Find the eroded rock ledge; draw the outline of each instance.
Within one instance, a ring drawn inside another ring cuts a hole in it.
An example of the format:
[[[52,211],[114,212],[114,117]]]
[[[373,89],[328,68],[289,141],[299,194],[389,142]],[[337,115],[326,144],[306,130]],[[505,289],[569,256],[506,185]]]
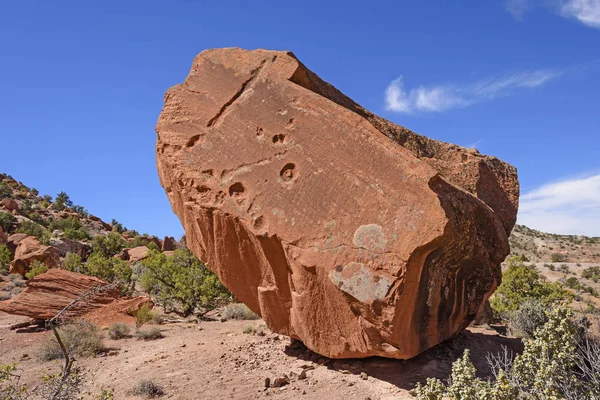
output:
[[[242,301],[259,314],[274,331],[302,340],[309,348],[325,356],[337,358],[379,356],[408,359],[463,330],[501,280],[500,264],[509,252],[507,236],[516,221],[519,187],[515,168],[499,160],[462,147],[425,138],[368,112],[302,65],[291,52],[232,49],[207,50],[198,55],[185,82],[168,90],[157,126],[157,164],[161,183],[184,227],[189,248],[217,274],[225,285]]]

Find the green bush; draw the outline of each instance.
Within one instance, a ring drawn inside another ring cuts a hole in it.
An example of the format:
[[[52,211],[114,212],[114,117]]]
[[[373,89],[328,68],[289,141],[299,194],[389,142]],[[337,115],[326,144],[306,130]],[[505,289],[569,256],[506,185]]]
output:
[[[226,306],[223,312],[223,318],[228,320],[232,319],[237,320],[255,320],[261,318],[244,304],[242,303],[234,303]]]
[[[99,352],[102,348],[102,341],[99,332],[95,326],[84,320],[79,320],[59,328],[59,333],[64,344],[69,354],[73,355],[88,356],[92,356]],[[50,336],[41,346],[38,351],[38,357],[43,361],[49,361],[62,358],[64,357],[59,345],[54,336]]]
[[[508,266],[502,277],[502,283],[498,288],[490,301],[492,308],[496,315],[507,318],[510,313],[518,309],[526,300],[533,299],[537,299],[546,304],[550,304],[556,301],[563,300],[571,300],[574,295],[564,288],[559,282],[551,283],[543,281],[535,269],[526,265],[521,261],[515,258],[511,258],[507,260]]]
[[[0,200],[11,197],[12,193],[12,190],[10,186],[4,181],[0,182]]]
[[[559,253],[552,253],[551,256],[551,260],[553,263],[558,262],[566,262],[567,260],[567,256],[563,254]]]
[[[127,262],[120,259],[111,257],[107,258],[99,253],[93,253],[84,264],[80,268],[81,273],[86,275],[95,276],[110,282],[120,281],[126,287],[130,285],[132,281],[132,272],[130,267]]]
[[[29,270],[25,275],[26,279],[31,279],[47,271],[48,271],[49,267],[43,263],[37,260],[34,260],[29,266]]]
[[[572,289],[578,290],[582,289],[582,286],[579,281],[576,277],[569,277],[565,282],[565,286]]]
[[[53,208],[57,210],[63,210],[66,208],[72,207],[73,206],[73,202],[71,201],[69,196],[64,192],[60,192],[56,197],[56,198],[53,204]]]
[[[0,227],[2,227],[3,231],[6,232],[10,232],[14,224],[16,224],[17,220],[12,214],[0,211]]]
[[[147,304],[143,304],[139,309],[131,312],[131,314],[135,317],[136,321],[136,328],[139,328],[145,324],[156,319],[156,314]]]
[[[429,378],[425,385],[418,384],[414,393],[419,400],[477,400],[481,399],[498,400],[531,399],[588,399],[597,398],[600,394],[600,385],[590,379],[598,376],[597,361],[590,361],[596,365],[583,373],[588,376],[582,376],[582,366],[578,365],[578,360],[586,357],[586,351],[590,360],[597,357],[596,353],[582,350],[582,342],[576,325],[572,320],[572,311],[563,305],[554,309],[547,315],[548,321],[534,333],[534,339],[524,339],[524,352],[513,358],[507,354],[487,357],[496,380],[486,381],[476,377],[476,370],[469,358],[469,351],[465,350],[463,357],[456,361],[452,367],[451,379],[447,385],[436,379]]]
[[[74,240],[82,240],[91,239],[91,236],[87,229],[81,225],[80,221],[74,216],[70,216],[66,218],[53,221],[50,223],[49,228],[51,230],[59,230],[64,232],[65,237]]]
[[[7,273],[9,269],[10,265],[10,263],[12,260],[12,255],[5,244],[0,244],[0,273]]]
[[[79,255],[74,253],[68,252],[65,257],[62,263],[61,267],[66,270],[79,273],[83,273],[83,264],[82,259]]]
[[[582,278],[589,279],[597,283],[600,279],[600,266],[592,266],[594,267],[589,267],[584,269],[581,274]]]
[[[24,233],[28,235],[37,237],[42,244],[48,245],[50,241],[50,233],[42,226],[35,222],[25,220],[18,226],[17,232]]]
[[[178,249],[169,257],[157,250],[150,250],[148,257],[141,261],[142,267],[140,282],[143,290],[152,295],[164,307],[165,311],[173,311],[188,315],[196,311],[202,314],[230,301],[232,296],[213,273],[188,250]]]
[[[92,245],[93,251],[94,253],[98,253],[102,255],[107,258],[112,257],[117,254],[122,250],[127,247],[127,243],[118,232],[111,232],[105,236],[98,236],[94,237]]]

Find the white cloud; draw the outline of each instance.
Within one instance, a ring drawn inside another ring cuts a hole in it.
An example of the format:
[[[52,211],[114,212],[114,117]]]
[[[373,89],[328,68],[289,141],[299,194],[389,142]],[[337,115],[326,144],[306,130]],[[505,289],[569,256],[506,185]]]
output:
[[[406,91],[402,76],[390,83],[385,92],[386,109],[391,111],[404,113],[423,112],[440,112],[456,108],[463,108],[473,104],[492,99],[511,95],[517,90],[523,88],[531,88],[543,85],[548,81],[559,76],[562,72],[550,70],[537,70],[506,75],[502,77],[490,78],[464,85],[448,84],[427,87],[423,86]]]
[[[568,1],[563,1],[560,10],[562,16],[575,18],[584,24],[591,27],[600,29],[600,0],[566,0]]]
[[[505,0],[505,9],[517,20],[522,20],[525,13],[536,6],[551,8],[560,15],[566,18],[573,18],[590,27],[600,29],[600,0]]]
[[[582,234],[590,236],[600,236],[600,175],[594,175],[589,177],[573,179],[544,185],[521,196],[518,219],[519,223],[541,231],[552,233],[571,234]]]

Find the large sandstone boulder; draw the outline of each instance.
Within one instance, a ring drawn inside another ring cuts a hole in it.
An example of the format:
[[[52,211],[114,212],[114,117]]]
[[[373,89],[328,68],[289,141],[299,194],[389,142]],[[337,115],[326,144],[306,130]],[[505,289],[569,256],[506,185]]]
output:
[[[115,256],[116,257],[129,262],[132,263],[140,261],[144,259],[148,256],[149,252],[148,247],[144,246],[138,246],[136,247],[123,249],[120,253]]]
[[[173,237],[169,237],[165,236],[162,242],[161,247],[161,251],[173,251],[177,249],[177,242]]]
[[[16,248],[13,260],[10,266],[10,273],[19,274],[24,276],[29,270],[30,264],[34,261],[38,261],[43,263],[50,267],[56,267],[60,265],[60,254],[58,250],[51,246],[42,245],[36,237],[29,236],[21,240],[20,240]]]
[[[221,49],[205,51],[198,55],[185,82],[168,90],[157,126],[157,164],[161,183],[184,227],[189,248],[214,271],[235,296],[261,315],[272,330],[302,340],[311,350],[333,358],[380,356],[408,359],[452,336],[468,325],[501,280],[500,264],[509,252],[507,236],[516,221],[519,187],[515,168],[499,160],[462,147],[425,138],[366,111],[302,65],[292,53],[259,50]]]
[[[85,301],[79,301],[63,315],[68,318],[83,317],[103,326],[107,323],[122,321],[129,322],[133,319],[130,314],[146,303],[150,308],[154,305],[148,297],[120,298],[120,288],[107,287],[108,283],[101,279],[55,268],[26,281],[26,288],[16,296],[9,300],[0,302],[0,310],[10,314],[27,316],[36,319],[50,319],[75,300],[83,297]],[[108,288],[104,290],[96,290],[100,288]]]
[[[13,211],[18,210],[19,207],[17,202],[13,199],[7,198],[5,198],[1,200],[0,204],[5,210],[9,211]]]

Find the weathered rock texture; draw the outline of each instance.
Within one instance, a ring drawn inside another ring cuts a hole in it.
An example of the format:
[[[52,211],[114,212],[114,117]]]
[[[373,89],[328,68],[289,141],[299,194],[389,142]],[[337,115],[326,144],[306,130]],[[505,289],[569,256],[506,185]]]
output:
[[[94,288],[105,287],[108,283],[101,279],[55,268],[43,273],[26,282],[26,288],[14,298],[0,302],[0,310],[10,314],[27,316],[36,319],[50,319],[75,300],[88,293]],[[65,317],[73,318],[84,316],[91,312],[90,317],[96,322],[108,318],[112,323],[121,314],[121,319],[133,319],[125,313],[130,313],[145,304],[153,306],[152,301],[147,297],[120,298],[120,291],[117,287],[109,290],[100,291],[82,301],[78,302],[65,313]]]
[[[157,126],[157,164],[161,182],[186,231],[188,247],[214,271],[228,288],[278,332],[300,339],[313,351],[334,358],[380,356],[408,359],[448,338],[467,326],[501,280],[500,264],[509,252],[507,235],[515,223],[519,190],[515,168],[491,157],[454,145],[428,139],[368,112],[302,65],[292,53],[258,50],[220,49],[205,51],[198,55],[185,82],[168,90]]]
[[[10,265],[10,273],[20,274],[24,276],[29,270],[32,262],[37,261],[43,263],[49,267],[57,267],[60,263],[60,253],[55,247],[43,245],[36,237],[28,236],[20,240],[19,240],[14,254],[14,258]],[[11,235],[12,239],[15,235]]]

